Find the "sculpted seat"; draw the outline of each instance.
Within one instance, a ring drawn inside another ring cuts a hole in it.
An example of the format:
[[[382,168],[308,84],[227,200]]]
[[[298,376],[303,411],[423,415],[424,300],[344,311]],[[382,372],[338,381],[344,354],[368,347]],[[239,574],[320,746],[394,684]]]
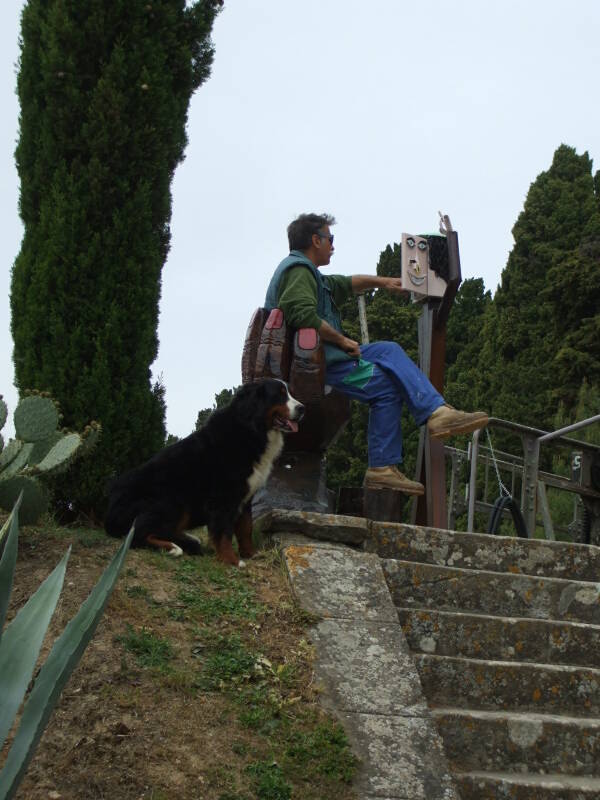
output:
[[[326,489],[325,452],[342,431],[350,416],[350,404],[347,398],[325,386],[325,358],[318,331],[313,328],[292,329],[286,325],[283,313],[279,308],[269,312],[261,307],[254,312],[247,330],[242,357],[242,383],[246,383],[268,377],[278,378],[287,382],[291,395],[305,405],[305,415],[296,434],[286,435],[283,452],[265,489],[256,495],[253,504],[255,517],[272,508],[281,508],[329,512],[334,510],[334,503]]]

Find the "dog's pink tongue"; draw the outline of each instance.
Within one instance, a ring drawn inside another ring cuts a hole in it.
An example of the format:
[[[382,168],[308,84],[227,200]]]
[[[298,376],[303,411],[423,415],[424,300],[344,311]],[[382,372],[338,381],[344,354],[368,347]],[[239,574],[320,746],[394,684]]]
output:
[[[291,420],[288,420],[288,425],[292,432],[298,432],[298,423]]]

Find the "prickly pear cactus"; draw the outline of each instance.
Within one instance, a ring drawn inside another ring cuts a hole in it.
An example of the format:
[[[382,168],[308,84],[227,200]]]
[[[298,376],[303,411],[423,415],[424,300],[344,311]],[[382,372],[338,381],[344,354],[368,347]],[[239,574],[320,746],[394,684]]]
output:
[[[3,399],[3,395],[0,395],[0,430],[4,425],[8,415],[8,409],[6,404]]]
[[[0,395],[0,428],[1,430],[6,421],[8,412],[7,406],[3,399],[2,395]],[[4,448],[4,441],[1,433],[0,435],[0,457],[3,452]]]
[[[101,426],[93,420],[81,434],[57,429],[61,417],[58,404],[46,393],[29,392],[20,401],[14,413],[15,437],[4,447],[0,436],[0,507],[10,511],[22,490],[23,499],[20,509],[20,519],[26,524],[34,524],[47,509],[49,502],[49,491],[43,482],[46,477],[65,471],[76,458],[91,451],[101,433]],[[4,425],[7,415],[7,408],[0,394],[0,429]]]
[[[56,431],[59,420],[59,411],[56,403],[49,397],[38,394],[31,394],[20,401],[14,413],[14,421],[16,437],[27,442],[35,442],[42,441]]]
[[[49,503],[49,493],[46,487],[39,481],[32,477],[24,475],[17,475],[4,479],[0,479],[0,507],[7,509],[12,507],[23,491],[23,497],[19,512],[19,521],[26,525],[35,524],[42,514],[47,511]]]

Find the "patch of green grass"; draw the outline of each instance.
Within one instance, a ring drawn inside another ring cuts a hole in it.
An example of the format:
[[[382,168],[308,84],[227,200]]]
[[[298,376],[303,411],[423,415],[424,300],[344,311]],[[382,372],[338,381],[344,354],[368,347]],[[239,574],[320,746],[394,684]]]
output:
[[[128,596],[134,598],[141,598],[139,597],[148,598],[149,596],[149,590],[144,586],[139,584],[135,584],[127,587],[125,591]]]
[[[102,531],[89,529],[85,529],[77,533],[77,543],[81,546],[87,548],[93,548],[101,545],[105,545],[107,541],[107,535]]]
[[[245,771],[253,777],[254,787],[256,793],[256,797],[262,800],[291,800],[291,788],[285,779],[282,771],[276,762],[259,761],[249,765]]]
[[[266,737],[272,736],[282,725],[280,714],[283,703],[280,695],[263,682],[260,686],[250,686],[236,698],[240,708],[238,719],[242,726],[255,731]]]
[[[225,688],[232,683],[239,683],[252,677],[256,660],[255,656],[248,651],[237,634],[227,636],[219,636],[207,647],[196,684],[201,689],[207,691],[213,691]]]
[[[285,756],[296,765],[303,767],[310,765],[310,769],[318,774],[347,783],[351,781],[357,766],[357,759],[351,752],[345,732],[339,724],[331,720],[319,722],[316,726],[307,731],[293,731],[289,737]]]
[[[184,608],[175,607],[173,608],[167,608],[167,617],[172,620],[178,622],[184,622],[188,619],[188,614]]]
[[[229,793],[233,790],[235,790],[235,778],[229,767],[225,767],[216,765],[212,765],[206,769],[205,773],[208,787],[219,789],[219,788],[226,789]]]
[[[174,656],[172,646],[169,641],[157,636],[146,628],[142,628],[139,632],[135,631],[132,626],[128,624],[126,634],[122,636],[117,637],[117,641],[121,642],[127,650],[134,655],[138,664],[143,667],[156,669],[160,671],[169,671],[169,663]]]
[[[248,745],[243,742],[234,742],[232,745],[232,751],[237,755],[241,756],[245,756],[248,752]]]
[[[238,570],[234,570],[219,563],[213,558],[204,558],[200,559],[189,559],[178,564],[176,577],[181,586],[177,596],[179,601],[195,614],[201,615],[207,623],[226,617],[254,619],[263,611],[263,606],[256,600],[255,593]]]

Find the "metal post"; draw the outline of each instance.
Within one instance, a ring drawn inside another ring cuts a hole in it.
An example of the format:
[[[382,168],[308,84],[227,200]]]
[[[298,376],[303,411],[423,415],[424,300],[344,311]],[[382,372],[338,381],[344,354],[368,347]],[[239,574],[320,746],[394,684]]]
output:
[[[468,503],[467,532],[473,532],[474,528],[475,497],[476,493],[476,477],[480,430],[477,430],[473,433],[470,456],[471,460]]]
[[[523,435],[524,453],[523,480],[522,488],[521,507],[529,538],[534,538],[536,522],[536,507],[538,480],[539,465],[540,439]]]
[[[539,479],[537,486],[538,490],[537,497],[542,516],[543,523],[546,539],[554,542],[555,538],[554,529],[545,488],[545,484]]]

